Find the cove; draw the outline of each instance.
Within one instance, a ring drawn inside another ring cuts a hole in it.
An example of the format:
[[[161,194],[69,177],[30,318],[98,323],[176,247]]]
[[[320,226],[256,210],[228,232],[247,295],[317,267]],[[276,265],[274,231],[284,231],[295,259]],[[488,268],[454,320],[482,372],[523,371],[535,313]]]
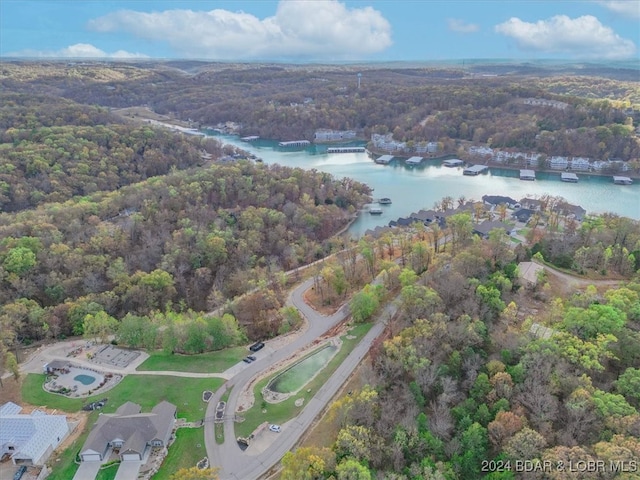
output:
[[[276,163],[287,166],[328,172],[337,177],[349,177],[372,187],[374,199],[388,197],[392,199],[392,205],[382,205],[382,215],[371,215],[364,210],[347,231],[354,237],[361,237],[366,230],[386,225],[391,221],[422,209],[428,209],[445,196],[478,200],[484,195],[504,195],[518,199],[546,194],[563,197],[570,203],[582,206],[589,213],[602,213],[609,212],[635,219],[640,219],[640,181],[628,186],[614,185],[611,176],[591,176],[578,174],[580,181],[576,183],[568,183],[560,181],[560,172],[537,172],[537,181],[531,182],[518,180],[518,171],[491,167],[487,173],[476,176],[464,176],[461,169],[443,167],[441,160],[424,161],[418,166],[406,166],[403,161],[394,160],[388,165],[379,165],[373,162],[366,153],[326,153],[326,145],[312,145],[303,149],[285,149],[277,146],[279,142],[261,139],[255,142],[243,142],[237,136],[216,134],[212,131],[204,131],[225,143],[233,145],[259,157],[267,164]],[[354,142],[346,145],[364,145]]]

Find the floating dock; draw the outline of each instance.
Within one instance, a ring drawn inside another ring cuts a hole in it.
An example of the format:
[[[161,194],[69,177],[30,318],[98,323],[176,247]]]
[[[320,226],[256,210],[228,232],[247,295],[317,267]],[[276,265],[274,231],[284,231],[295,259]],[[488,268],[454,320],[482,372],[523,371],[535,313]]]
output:
[[[630,177],[620,176],[613,176],[613,178],[614,184],[623,185],[631,185],[633,182],[631,178]]]
[[[464,169],[463,172],[464,175],[476,176],[488,169],[489,167],[485,165],[476,164]]]
[[[360,147],[355,146],[351,147],[331,147],[327,148],[327,153],[364,153],[365,151],[365,147]]]
[[[394,157],[391,155],[383,155],[374,160],[376,163],[381,164],[389,164]]]
[[[372,215],[381,215],[383,212],[382,208],[379,207],[381,206],[372,206],[371,208],[370,206],[369,213]]]
[[[409,165],[417,165],[421,163],[424,157],[414,156],[405,160],[405,163]]]
[[[530,181],[534,181],[536,179],[536,175],[534,170],[533,170],[524,169],[520,170],[520,177],[519,175],[520,180]]]
[[[458,167],[464,165],[464,161],[460,159],[449,159],[443,161],[443,166],[451,168],[456,167]]]
[[[561,181],[566,182],[573,183],[577,183],[579,179],[577,175],[575,173],[567,172],[563,172],[561,175]]]
[[[242,137],[239,139],[246,142],[250,142],[258,140],[261,137],[257,136],[244,136],[246,137]]]
[[[280,147],[305,147],[310,145],[310,141],[306,140],[295,140],[293,141],[287,141],[279,142],[278,145]]]

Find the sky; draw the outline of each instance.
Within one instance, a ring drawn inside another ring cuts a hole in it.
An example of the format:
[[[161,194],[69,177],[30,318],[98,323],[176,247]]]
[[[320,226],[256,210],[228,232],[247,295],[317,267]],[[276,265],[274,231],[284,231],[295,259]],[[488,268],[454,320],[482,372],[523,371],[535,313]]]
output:
[[[137,58],[196,59],[222,61],[327,62],[438,61],[474,59],[540,60],[547,59],[586,61],[607,60],[640,61],[640,0],[291,0],[172,1],[168,0],[0,0],[0,57],[65,58]]]

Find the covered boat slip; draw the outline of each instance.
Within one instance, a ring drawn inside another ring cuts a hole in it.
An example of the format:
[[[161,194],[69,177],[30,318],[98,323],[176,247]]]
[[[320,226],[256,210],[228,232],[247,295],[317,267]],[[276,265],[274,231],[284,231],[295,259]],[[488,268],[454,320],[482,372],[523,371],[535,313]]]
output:
[[[578,177],[575,173],[569,172],[563,172],[561,175],[561,179],[563,182],[576,183],[579,181]]]
[[[468,175],[473,176],[478,175],[483,172],[487,170],[488,170],[489,166],[477,164],[464,169],[463,172],[464,175]]]
[[[631,178],[630,177],[620,176],[613,176],[613,180],[615,184],[622,185],[631,185],[633,182]]]
[[[520,170],[520,174],[519,176],[520,180],[533,181],[536,179],[536,175],[534,170],[522,169]]]

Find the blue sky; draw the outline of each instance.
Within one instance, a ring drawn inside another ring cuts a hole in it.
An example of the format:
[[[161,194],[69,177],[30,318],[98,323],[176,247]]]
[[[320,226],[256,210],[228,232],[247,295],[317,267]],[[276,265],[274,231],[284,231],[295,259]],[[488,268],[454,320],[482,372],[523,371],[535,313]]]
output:
[[[481,58],[504,59],[638,60],[640,55],[640,0],[447,0],[343,0],[279,0],[191,1],[145,0],[131,1],[1,0],[0,5],[0,56],[36,57],[187,58],[229,61],[291,61],[314,62],[353,61],[433,61]]]

